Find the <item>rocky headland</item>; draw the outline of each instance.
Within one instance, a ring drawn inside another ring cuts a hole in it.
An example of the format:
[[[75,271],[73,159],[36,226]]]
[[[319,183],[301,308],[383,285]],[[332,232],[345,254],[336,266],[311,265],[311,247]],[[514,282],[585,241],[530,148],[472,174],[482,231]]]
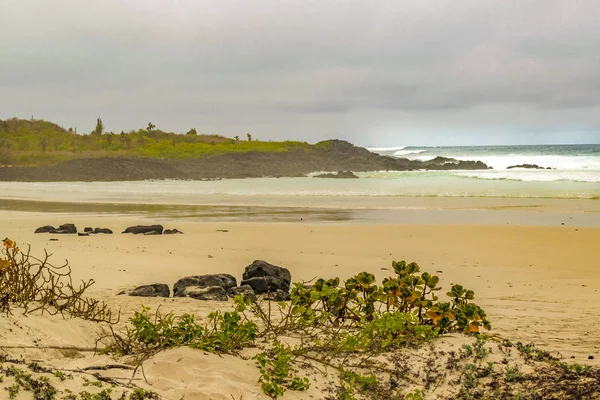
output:
[[[300,149],[281,152],[252,152],[230,153],[183,160],[131,157],[103,157],[74,159],[50,166],[8,166],[0,167],[0,181],[125,181],[156,179],[180,179],[195,180],[264,177],[301,177],[316,171],[352,171],[356,172],[377,171],[444,170],[475,170],[488,169],[487,165],[479,161],[461,161],[449,158],[440,157],[427,161],[412,160],[379,155],[342,140],[332,140],[329,146],[313,146],[311,150]]]

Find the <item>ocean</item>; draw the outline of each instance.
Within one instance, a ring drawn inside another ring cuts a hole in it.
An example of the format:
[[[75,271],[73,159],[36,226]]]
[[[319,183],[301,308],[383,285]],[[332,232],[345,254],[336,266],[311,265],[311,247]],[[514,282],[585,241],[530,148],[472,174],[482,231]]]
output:
[[[522,198],[600,199],[600,145],[545,145],[541,146],[477,146],[443,147],[403,146],[368,149],[374,152],[388,156],[427,160],[439,156],[455,158],[461,160],[479,160],[494,168],[489,170],[471,171],[437,171],[379,172],[356,173],[361,179],[345,180],[306,178],[275,178],[241,179],[214,181],[181,181],[177,180],[126,182],[74,182],[44,183],[0,182],[0,198],[34,200],[80,202],[156,204],[260,204],[263,198],[276,205],[295,204],[294,198],[302,197],[305,203],[323,203],[340,204],[342,198],[387,197],[386,204],[390,204],[390,198],[401,197],[453,197]],[[548,169],[539,170],[525,169],[508,169],[509,165],[536,164]]]

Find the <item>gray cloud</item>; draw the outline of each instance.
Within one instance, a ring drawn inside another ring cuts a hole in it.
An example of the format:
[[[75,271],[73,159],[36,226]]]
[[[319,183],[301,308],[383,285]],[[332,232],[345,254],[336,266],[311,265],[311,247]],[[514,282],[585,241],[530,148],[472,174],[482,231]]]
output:
[[[337,136],[363,144],[446,143],[461,140],[473,143],[573,141],[600,142],[600,4],[595,0],[566,1],[560,0],[423,0],[419,1],[267,0],[173,0],[106,0],[98,3],[75,0],[1,0],[0,19],[0,118],[37,116],[85,131],[92,129],[96,117],[101,115],[108,129],[120,131],[145,126],[149,120],[165,130],[185,131],[194,125],[200,131],[230,134],[249,132],[260,138],[298,138],[312,141]]]

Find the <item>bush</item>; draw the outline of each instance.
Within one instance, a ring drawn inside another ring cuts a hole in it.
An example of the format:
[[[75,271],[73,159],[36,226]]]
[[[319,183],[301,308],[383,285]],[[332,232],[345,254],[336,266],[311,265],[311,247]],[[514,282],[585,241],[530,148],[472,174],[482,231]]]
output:
[[[326,324],[335,327],[346,326],[350,328],[370,329],[384,332],[386,336],[400,336],[409,333],[425,339],[436,334],[459,331],[467,334],[478,333],[481,327],[490,330],[491,326],[483,309],[471,302],[474,298],[474,292],[459,285],[453,285],[447,295],[451,300],[447,302],[441,302],[435,293],[442,289],[438,286],[439,278],[426,272],[419,275],[420,269],[416,263],[401,262],[392,262],[396,277],[383,279],[382,285],[377,285],[373,274],[364,271],[348,279],[340,286],[339,278],[317,280],[314,286],[308,287],[300,283],[295,283],[292,288],[290,309],[279,325],[273,324],[271,318],[254,305],[253,312],[262,316],[266,326],[277,331],[293,329]]]
[[[43,258],[38,258],[30,254],[29,247],[26,252],[21,251],[15,242],[7,238],[2,241],[3,246],[0,255],[0,311],[10,314],[12,309],[17,308],[23,309],[25,314],[37,311],[43,313],[67,315],[98,322],[116,323],[119,319],[119,314],[115,315],[106,304],[90,298],[84,297],[85,292],[94,284],[93,279],[83,283],[78,287],[74,286],[71,277],[71,270],[68,263],[58,267],[53,265],[49,262],[50,255],[46,252]]]
[[[196,323],[194,315],[186,314],[176,317],[172,312],[162,316],[159,308],[152,316],[149,312],[151,308],[143,307],[141,311],[136,311],[125,331],[119,333],[110,328],[110,333],[106,334],[97,341],[101,342],[108,340],[109,344],[102,351],[122,355],[139,355],[143,359],[161,350],[184,345],[218,353],[235,351],[251,345],[255,339],[257,327],[252,321],[242,321],[242,316],[236,311],[223,313],[217,312],[210,313],[207,325],[203,327]]]

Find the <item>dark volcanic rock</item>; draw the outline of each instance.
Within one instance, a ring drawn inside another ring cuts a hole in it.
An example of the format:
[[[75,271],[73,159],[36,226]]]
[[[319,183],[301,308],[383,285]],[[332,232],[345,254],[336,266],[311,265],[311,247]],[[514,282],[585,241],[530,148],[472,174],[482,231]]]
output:
[[[125,229],[122,233],[145,234],[162,234],[163,230],[163,226],[161,225],[138,225],[136,226],[132,226]]]
[[[521,168],[525,169],[551,169],[550,167],[546,168],[543,167],[536,164],[521,164],[519,165],[513,165],[506,168],[509,169]]]
[[[190,276],[179,279],[173,286],[173,297],[181,297],[185,296],[184,292],[187,287],[193,287],[202,288],[218,286],[223,288],[225,292],[230,289],[237,286],[237,282],[236,278],[228,274],[207,274],[209,275]]]
[[[89,233],[87,232],[78,232],[78,234],[77,232],[78,236],[89,236]]]
[[[94,229],[94,233],[97,234],[113,234],[112,230],[107,228],[98,228],[98,227]]]
[[[85,227],[84,230],[84,232],[89,233],[94,233],[94,229],[90,227]]]
[[[227,295],[232,298],[233,298],[237,295],[242,294],[247,298],[253,300],[257,299],[254,291],[250,285],[242,285],[242,286],[230,288],[227,292]]]
[[[164,235],[175,234],[183,234],[183,232],[182,232],[177,229],[165,229],[163,233]]]
[[[288,293],[291,283],[291,273],[285,268],[275,266],[261,260],[257,260],[250,265],[246,267],[241,285],[250,285],[256,294],[263,294],[269,292],[274,292],[278,290]]]
[[[467,161],[457,160],[453,158],[449,158],[440,156],[428,161],[423,161],[420,169],[431,170],[474,170],[489,169],[487,165],[480,161]]]
[[[44,226],[43,226],[36,229],[34,233],[48,233],[53,231],[56,229],[52,226],[48,225]]]
[[[77,233],[77,229],[75,225],[73,224],[64,224],[62,225],[61,225],[57,228],[50,232],[50,233],[57,234],[75,234]]]
[[[266,295],[264,299],[278,302],[283,301],[287,301],[291,299],[290,296],[289,292],[278,289],[274,292],[272,292]]]
[[[226,292],[224,288],[220,286],[199,287],[193,286],[189,286],[191,287],[186,287],[183,293],[183,296],[193,298],[199,300],[226,301],[228,301],[228,297]]]
[[[150,297],[170,297],[170,290],[168,284],[151,284],[149,285],[143,285],[136,288],[127,293],[129,296]]]
[[[316,175],[313,177],[318,178],[323,178],[344,179],[358,179],[358,175],[357,177],[352,171],[338,171],[338,172],[334,174],[332,173],[328,173]]]

